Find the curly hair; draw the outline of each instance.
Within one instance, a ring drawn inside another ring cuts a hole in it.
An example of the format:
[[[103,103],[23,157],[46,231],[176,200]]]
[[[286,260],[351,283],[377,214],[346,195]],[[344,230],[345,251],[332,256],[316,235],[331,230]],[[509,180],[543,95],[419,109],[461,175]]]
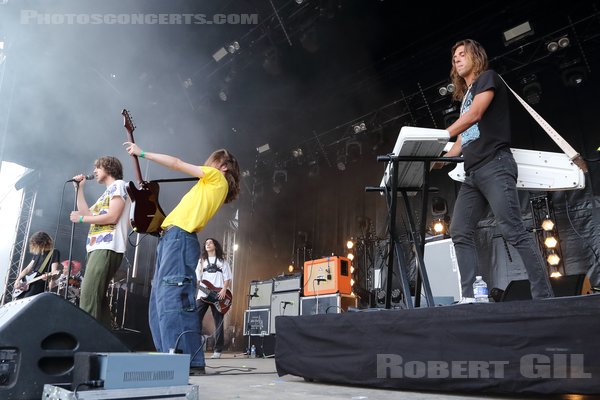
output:
[[[466,39],[457,42],[452,48],[451,53],[451,61],[452,67],[450,73],[451,80],[455,87],[455,89],[452,96],[453,100],[460,101],[468,89],[465,80],[457,73],[453,60],[456,49],[461,46],[464,46],[464,50],[467,57],[472,61],[474,73],[476,78],[484,71],[488,69],[488,58],[485,49],[477,41],[470,39]]]
[[[216,239],[212,238],[207,238],[203,243],[201,255],[201,259],[204,260],[208,260],[209,255],[208,254],[206,250],[206,242],[210,240],[212,241],[215,247],[215,254],[217,259],[223,261],[224,259],[224,255],[223,251],[222,246]]]
[[[220,149],[213,152],[206,161],[204,165],[215,166],[217,169],[225,164],[227,166],[227,170],[224,175],[228,183],[228,192],[224,203],[229,203],[237,198],[240,192],[239,177],[240,174],[238,162],[234,155],[225,149]]]
[[[50,251],[53,247],[53,241],[51,237],[47,233],[42,231],[38,231],[32,235],[29,241],[29,251],[33,254],[42,254],[43,252]]]
[[[108,156],[104,156],[97,159],[94,164],[95,168],[101,168],[105,170],[109,175],[118,180],[123,180],[123,168],[121,162],[116,157]]]

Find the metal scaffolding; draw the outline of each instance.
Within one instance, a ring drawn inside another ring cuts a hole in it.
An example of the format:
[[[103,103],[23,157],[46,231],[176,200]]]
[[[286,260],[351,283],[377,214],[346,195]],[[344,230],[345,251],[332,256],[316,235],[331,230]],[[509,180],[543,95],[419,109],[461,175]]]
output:
[[[12,293],[12,283],[17,277],[23,264],[27,249],[27,243],[30,231],[31,222],[37,194],[37,190],[27,186],[23,188],[23,194],[21,202],[21,212],[16,227],[15,241],[11,251],[9,268],[6,277],[5,292],[2,298],[2,304],[13,300]]]

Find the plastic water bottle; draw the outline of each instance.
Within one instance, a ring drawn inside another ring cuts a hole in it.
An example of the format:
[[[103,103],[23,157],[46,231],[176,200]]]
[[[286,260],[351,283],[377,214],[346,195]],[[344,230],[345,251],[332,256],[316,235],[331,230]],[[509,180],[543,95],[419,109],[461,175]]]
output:
[[[473,282],[473,287],[475,302],[489,302],[488,293],[488,289],[487,285],[485,281],[483,281],[482,276],[476,276],[476,279],[474,283]]]
[[[250,358],[256,358],[256,349],[255,345],[252,345],[250,351]]]

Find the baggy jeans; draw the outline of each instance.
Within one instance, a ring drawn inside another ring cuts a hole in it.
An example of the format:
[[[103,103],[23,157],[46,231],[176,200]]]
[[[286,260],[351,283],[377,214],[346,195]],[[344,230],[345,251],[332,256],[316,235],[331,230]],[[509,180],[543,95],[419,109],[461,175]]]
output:
[[[191,354],[191,367],[201,367],[205,365],[199,317],[196,307],[196,277],[195,270],[200,254],[200,247],[196,234],[187,232],[173,225],[160,240],[157,249],[156,269],[153,279],[149,307],[149,324],[156,349],[160,352],[167,352],[171,349],[181,350],[185,354]]]

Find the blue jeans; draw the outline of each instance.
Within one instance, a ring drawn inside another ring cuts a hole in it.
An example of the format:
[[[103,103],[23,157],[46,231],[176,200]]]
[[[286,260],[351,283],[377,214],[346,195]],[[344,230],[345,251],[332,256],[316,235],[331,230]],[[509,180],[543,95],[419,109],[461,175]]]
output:
[[[200,332],[200,323],[196,306],[196,277],[195,270],[200,253],[200,247],[196,234],[187,232],[173,225],[159,241],[157,252],[156,269],[152,282],[149,309],[149,324],[156,349],[160,352],[168,352],[176,347],[184,353],[192,355],[191,366],[196,367],[205,366],[204,354],[201,348],[202,340]]]
[[[517,250],[522,259],[530,281],[532,298],[539,298],[553,297],[553,293],[543,260],[536,241],[532,233],[528,233],[522,221],[520,206],[516,188],[517,166],[510,150],[503,150],[498,152],[494,158],[483,166],[468,175],[461,187],[455,204],[451,227],[451,234],[455,249],[461,275],[462,297],[473,297],[473,289],[472,285],[479,269],[477,251],[474,239],[475,230],[486,209],[489,204],[494,215],[498,229],[505,239],[509,243]]]

